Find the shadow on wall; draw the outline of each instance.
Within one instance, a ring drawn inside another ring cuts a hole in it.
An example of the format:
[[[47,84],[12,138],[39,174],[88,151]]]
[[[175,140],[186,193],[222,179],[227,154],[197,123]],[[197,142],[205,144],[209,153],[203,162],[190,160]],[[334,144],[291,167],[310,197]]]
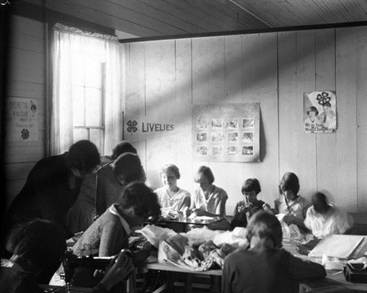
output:
[[[265,159],[266,155],[266,138],[265,133],[264,124],[262,116],[262,111],[260,106],[260,128],[260,161],[262,161]]]
[[[237,88],[237,92],[232,89],[231,96],[225,97],[226,89],[225,90],[226,83],[223,81],[223,95],[217,94],[209,99],[211,104],[222,103],[226,100],[244,92],[244,86],[248,89],[257,88],[266,80],[271,78],[276,72],[276,68],[270,69],[268,64],[277,64],[270,58],[277,58],[276,54],[267,54],[265,50],[270,50],[274,51],[274,47],[280,44],[273,38],[265,38],[255,42],[244,49],[230,59],[223,53],[223,60],[217,56],[213,57],[217,67],[209,66],[212,68],[195,68],[195,64],[192,65],[191,74],[187,79],[179,83],[175,80],[175,84],[166,89],[163,89],[154,95],[150,95],[151,99],[146,100],[146,91],[140,91],[136,88],[129,88],[129,83],[127,86],[127,101],[145,100],[147,113],[167,113],[166,101],[169,101],[179,93],[185,93],[189,90],[192,97],[195,92],[203,93],[201,89],[207,87],[208,81],[213,80],[217,81],[225,78],[224,72],[229,69],[232,71],[240,71],[243,78],[246,65],[244,61],[247,57],[250,63],[257,65],[251,67],[251,72],[246,73],[246,80],[242,79],[242,85]],[[295,59],[288,58],[282,62],[282,66],[281,70],[285,70],[296,62],[300,62],[304,59],[315,53],[312,49],[300,52],[299,56]],[[127,74],[133,77],[144,75],[145,85],[147,82],[147,70],[146,65],[143,61],[140,68],[130,68]],[[140,105],[135,102],[133,106],[127,104],[126,107],[130,117],[139,117],[144,112]],[[175,112],[175,120],[179,123],[185,123],[192,115],[183,109]],[[134,50],[144,48],[144,57],[146,49],[156,44],[147,42],[146,43],[134,44]],[[298,32],[292,32],[282,38],[282,42],[286,43],[295,41],[294,35]],[[318,48],[318,52],[335,45],[331,43],[322,42]],[[190,42],[208,42],[208,47],[213,38],[205,38],[201,39],[194,39]],[[190,60],[194,61],[196,52],[190,46]],[[172,51],[176,46],[176,41],[172,41]],[[166,69],[154,68],[158,75],[160,71]],[[175,63],[178,56],[174,55],[172,62]],[[225,37],[216,37],[216,39],[222,38],[224,45]],[[243,103],[248,98],[244,96]],[[194,105],[197,97],[194,97]],[[186,65],[191,66],[192,62]],[[246,36],[243,37],[245,42]]]

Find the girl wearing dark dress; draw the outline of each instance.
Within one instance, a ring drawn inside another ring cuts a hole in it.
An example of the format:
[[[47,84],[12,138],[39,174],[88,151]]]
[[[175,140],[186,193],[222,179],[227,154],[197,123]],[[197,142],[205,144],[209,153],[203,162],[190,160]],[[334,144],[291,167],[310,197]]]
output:
[[[270,208],[264,201],[257,199],[257,195],[261,192],[261,188],[258,179],[254,178],[248,178],[242,186],[241,191],[245,199],[237,203],[234,213],[234,217],[231,223],[232,228],[237,227],[246,227],[249,220],[251,216],[260,210],[270,210]]]

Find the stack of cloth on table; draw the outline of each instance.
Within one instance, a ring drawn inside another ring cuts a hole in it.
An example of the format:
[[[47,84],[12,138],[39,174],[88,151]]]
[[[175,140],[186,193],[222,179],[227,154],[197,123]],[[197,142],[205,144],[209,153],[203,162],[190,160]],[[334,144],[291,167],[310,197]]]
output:
[[[139,232],[146,237],[149,242],[154,246],[158,248],[158,262],[165,263],[169,263],[187,270],[198,271],[203,271],[216,268],[218,269],[223,267],[225,257],[236,249],[243,247],[247,247],[248,243],[246,237],[246,229],[238,227],[231,231],[214,231],[207,228],[197,228],[185,233],[176,233],[172,230],[151,225],[147,225],[142,229]]]

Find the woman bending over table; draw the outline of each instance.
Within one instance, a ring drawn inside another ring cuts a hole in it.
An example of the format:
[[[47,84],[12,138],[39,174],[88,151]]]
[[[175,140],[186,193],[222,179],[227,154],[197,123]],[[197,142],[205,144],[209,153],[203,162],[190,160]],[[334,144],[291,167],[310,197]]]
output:
[[[190,198],[191,196],[189,192],[178,187],[177,184],[177,180],[180,179],[180,174],[179,169],[176,165],[172,164],[168,164],[162,167],[161,176],[163,187],[156,189],[155,192],[158,196],[159,201],[162,208],[167,210],[178,211],[182,211],[190,207]]]
[[[225,205],[229,195],[225,192],[222,188],[218,187],[213,184],[215,178],[210,168],[206,166],[201,166],[198,170],[195,178],[195,182],[199,184],[199,188],[195,190],[191,200],[191,212],[195,213],[198,216],[225,216]]]
[[[157,195],[143,183],[139,182],[132,182],[126,186],[117,202],[109,207],[99,218],[95,220],[92,224],[83,234],[73,247],[74,254],[81,256],[86,255],[111,256],[117,254],[122,248],[128,248],[128,238],[131,232],[131,229],[140,226],[150,218],[158,218],[160,214],[160,206],[158,202]]]
[[[298,194],[300,187],[298,178],[296,174],[290,172],[286,172],[283,176],[279,185],[279,193],[281,194],[281,198],[275,201],[275,207],[276,213],[284,214],[283,220],[287,225],[293,224],[297,225],[300,229],[305,230],[304,221],[309,204],[307,200]]]

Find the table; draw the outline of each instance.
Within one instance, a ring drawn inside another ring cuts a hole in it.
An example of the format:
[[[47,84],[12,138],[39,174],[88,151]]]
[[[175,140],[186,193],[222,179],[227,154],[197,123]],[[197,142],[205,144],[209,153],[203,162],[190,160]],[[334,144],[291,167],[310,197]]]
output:
[[[300,293],[313,292],[343,292],[367,292],[367,284],[359,283],[353,283],[346,281],[344,275],[342,271],[327,271],[327,277],[321,280],[307,281],[300,283]]]
[[[39,286],[43,289],[44,293],[67,293],[67,290],[65,286],[44,285],[41,285]],[[88,293],[92,291],[92,288],[74,287],[73,285],[70,289],[70,293]]]
[[[160,220],[157,224],[157,225],[169,228],[173,230],[178,233],[185,232],[186,232],[191,229],[192,225],[193,226],[199,227],[206,226],[210,229],[215,230],[228,230],[230,227],[228,220],[226,218],[214,217],[211,219],[206,219],[202,221],[199,221],[194,219],[183,217],[179,217],[176,219],[164,218]]]
[[[305,281],[300,284],[300,293],[313,292],[367,292],[367,284],[359,283],[351,283],[346,281],[342,272],[340,271],[327,271],[327,276],[325,279],[309,281]],[[163,271],[173,273],[182,273],[187,274],[186,292],[192,292],[192,280],[191,275],[206,275],[216,277],[220,279],[222,275],[222,270],[195,271],[183,269],[167,263],[152,263],[147,265],[147,270],[159,271]],[[154,291],[154,293],[158,293],[163,291],[167,289],[167,292],[173,292],[172,287],[172,282],[168,282]],[[220,292],[220,281],[217,280],[216,285],[217,292]]]
[[[168,292],[173,292],[173,284],[174,278],[171,276],[175,273],[181,273],[186,274],[185,287],[185,291],[188,293],[192,293],[192,275],[201,275],[210,276],[213,281],[213,287],[211,292],[221,292],[220,284],[220,280],[222,275],[222,270],[196,271],[180,268],[174,265],[166,263],[151,263],[146,266],[147,270],[158,271],[164,271],[168,273],[167,282],[155,290],[153,293],[159,293],[165,290]]]

